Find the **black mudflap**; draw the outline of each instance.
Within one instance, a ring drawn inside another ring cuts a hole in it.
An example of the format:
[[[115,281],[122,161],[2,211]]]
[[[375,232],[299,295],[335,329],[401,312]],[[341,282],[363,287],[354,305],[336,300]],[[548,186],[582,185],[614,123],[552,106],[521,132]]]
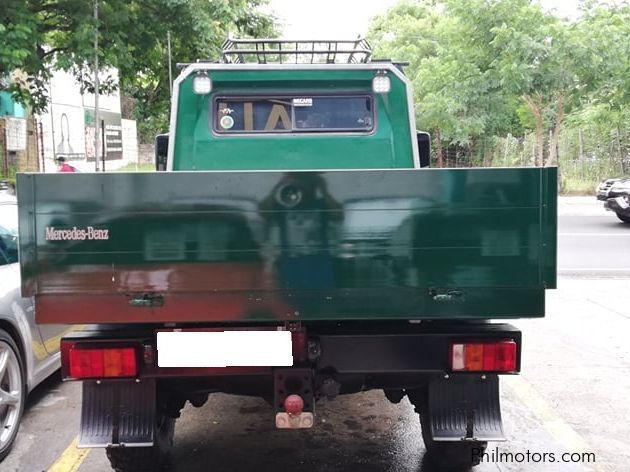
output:
[[[430,419],[432,438],[436,441],[456,441],[460,440],[479,441],[501,441],[505,440],[502,424],[500,406],[498,376],[490,375],[485,378],[478,376],[457,376],[436,380],[429,384],[428,397],[428,412]]]
[[[78,447],[137,446],[153,446],[156,409],[156,394],[155,381],[150,379],[138,382],[134,380],[112,381],[83,381],[83,388],[81,421]]]

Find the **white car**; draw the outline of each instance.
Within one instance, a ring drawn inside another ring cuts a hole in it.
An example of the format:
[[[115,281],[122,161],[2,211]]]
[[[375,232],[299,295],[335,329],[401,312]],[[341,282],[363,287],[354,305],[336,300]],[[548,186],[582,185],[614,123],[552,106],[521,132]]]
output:
[[[18,262],[18,218],[17,203],[14,196],[0,190],[0,462],[7,456],[16,437],[28,392],[60,367],[59,336],[69,328],[64,325],[36,325],[33,299],[21,297],[20,282],[20,270]]]

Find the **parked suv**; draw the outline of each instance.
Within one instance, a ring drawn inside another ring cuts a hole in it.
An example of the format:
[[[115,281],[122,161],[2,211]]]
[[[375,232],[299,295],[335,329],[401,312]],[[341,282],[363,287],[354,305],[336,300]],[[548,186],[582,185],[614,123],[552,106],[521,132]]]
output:
[[[597,199],[604,202],[604,207],[610,211],[614,211],[619,219],[626,223],[630,223],[630,177],[621,177],[619,178],[606,179],[599,184],[596,191]]]

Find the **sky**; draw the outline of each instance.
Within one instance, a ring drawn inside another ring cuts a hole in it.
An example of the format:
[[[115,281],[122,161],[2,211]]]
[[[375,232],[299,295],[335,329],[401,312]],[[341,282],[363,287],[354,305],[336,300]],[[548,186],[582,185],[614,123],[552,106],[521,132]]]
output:
[[[270,6],[284,27],[282,37],[292,39],[354,39],[359,35],[364,37],[367,33],[370,19],[374,16],[385,13],[387,9],[396,4],[399,0],[270,0]],[[577,11],[577,0],[539,0],[545,10],[555,9],[556,13],[562,16],[574,16]]]

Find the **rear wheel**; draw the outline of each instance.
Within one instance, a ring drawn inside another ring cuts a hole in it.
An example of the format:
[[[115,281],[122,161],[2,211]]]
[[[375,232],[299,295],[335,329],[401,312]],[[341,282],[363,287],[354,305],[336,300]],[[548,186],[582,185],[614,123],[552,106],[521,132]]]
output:
[[[175,419],[162,415],[156,420],[156,427],[154,435],[154,445],[150,447],[110,447],[106,449],[107,456],[114,471],[119,472],[130,472],[159,471],[164,470],[169,466],[170,454],[173,443]]]
[[[428,405],[428,398],[426,389],[408,392],[409,398],[420,418],[422,436],[426,450],[423,461],[431,470],[452,472],[467,471],[472,467],[479,464],[482,456],[485,451],[488,443],[484,441],[435,441],[432,436],[430,422],[430,413]]]
[[[622,221],[625,223],[630,223],[630,216],[628,215],[624,215],[620,213],[616,213],[617,217]]]
[[[25,386],[23,365],[20,353],[12,338],[4,331],[0,329],[0,462],[7,456],[17,435],[24,407],[26,392]]]

